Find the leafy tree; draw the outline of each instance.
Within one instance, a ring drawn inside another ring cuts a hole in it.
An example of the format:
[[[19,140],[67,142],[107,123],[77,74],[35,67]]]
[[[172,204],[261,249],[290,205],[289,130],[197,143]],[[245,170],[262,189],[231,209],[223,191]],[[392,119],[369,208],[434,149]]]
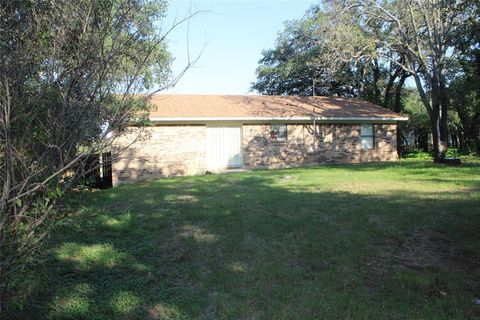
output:
[[[27,0],[0,2],[0,194],[0,313],[6,309],[12,288],[7,287],[9,277],[37,255],[41,241],[48,233],[48,226],[52,218],[52,207],[59,198],[76,183],[86,170],[85,162],[88,157],[109,147],[131,122],[141,120],[148,109],[148,100],[151,94],[171,84],[170,67],[171,58],[166,46],[165,37],[170,31],[160,29],[159,21],[165,16],[167,6],[165,0],[108,0],[104,1],[84,0]]]
[[[338,14],[338,4],[333,2],[326,4],[313,6],[302,19],[286,22],[284,30],[279,33],[275,48],[264,51],[257,70],[257,81],[252,84],[252,89],[262,94],[270,94],[287,95],[291,94],[304,95],[319,95],[353,97],[360,97],[369,101],[387,106],[397,111],[401,111],[401,91],[408,76],[394,63],[388,64],[378,59],[372,39],[372,34],[380,32],[379,27],[373,28],[360,25],[358,20],[354,15]]]
[[[286,22],[284,29],[278,36],[275,48],[263,51],[263,56],[257,69],[257,81],[252,84],[252,89],[262,94],[275,95],[328,95],[351,96],[356,95],[355,70],[350,66],[349,61],[340,62],[335,52],[331,49],[328,24],[330,20],[326,14],[317,7],[312,7],[303,19]]]
[[[265,51],[257,71],[257,80],[251,88],[263,94],[283,94],[356,96],[384,106],[398,112],[403,110],[402,93],[408,77],[413,79],[421,101],[429,117],[433,143],[434,161],[441,162],[445,156],[449,140],[449,127],[453,129],[452,134],[460,137],[464,145],[476,145],[475,125],[478,121],[478,48],[478,3],[473,0],[426,1],[372,0],[336,0],[325,1],[309,10],[303,19],[286,24],[285,30],[279,34],[275,48]],[[462,134],[457,133],[458,129],[454,122],[450,123],[452,110],[451,105],[455,107],[461,121]]]
[[[459,138],[461,149],[467,152],[475,152],[480,154],[480,138],[475,131],[480,123],[480,21],[478,17],[480,16],[480,7],[476,1],[468,0],[465,5],[471,12],[460,26],[454,30],[454,34],[451,38],[451,44],[457,52],[455,61],[451,62],[450,69],[448,76],[450,80],[448,91],[451,103],[454,109],[458,114],[460,122]]]
[[[355,12],[360,20],[366,25],[372,24],[381,25],[381,29],[386,31],[375,37],[375,44],[378,48],[377,52],[384,58],[395,63],[413,77],[423,104],[430,118],[435,162],[441,162],[445,156],[448,144],[448,119],[449,101],[447,93],[447,67],[450,59],[454,59],[455,49],[452,43],[453,36],[469,17],[473,3],[462,1],[438,1],[434,0],[420,1],[409,0],[401,1],[352,0],[347,8]]]
[[[404,113],[409,116],[409,121],[400,124],[401,132],[403,136],[403,140],[410,144],[409,147],[413,147],[415,149],[421,149],[424,151],[429,151],[429,136],[431,132],[429,116],[424,107],[418,92],[414,88],[409,88],[404,91]]]

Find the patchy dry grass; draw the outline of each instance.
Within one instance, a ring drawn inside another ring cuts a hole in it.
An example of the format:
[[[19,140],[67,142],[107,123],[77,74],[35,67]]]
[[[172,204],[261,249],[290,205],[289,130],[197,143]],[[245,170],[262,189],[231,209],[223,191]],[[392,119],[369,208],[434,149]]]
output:
[[[406,318],[464,319],[480,318],[480,306],[471,301],[480,295],[480,164],[470,162],[457,169],[414,160],[387,164],[345,165],[167,179],[120,187],[113,190],[73,195],[70,202],[71,211],[66,213],[49,244],[49,254],[36,289],[32,289],[28,307],[18,313],[19,317],[59,319],[225,319]]]

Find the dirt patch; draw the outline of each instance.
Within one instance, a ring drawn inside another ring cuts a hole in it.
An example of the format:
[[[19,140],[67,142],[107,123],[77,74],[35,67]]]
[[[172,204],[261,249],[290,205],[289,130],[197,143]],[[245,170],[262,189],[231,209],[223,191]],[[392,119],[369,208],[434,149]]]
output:
[[[364,285],[368,292],[376,292],[379,284],[393,272],[393,270],[404,268],[421,271],[424,270],[435,270],[447,272],[458,272],[467,273],[474,272],[479,266],[479,262],[465,251],[463,244],[455,241],[442,233],[426,229],[415,229],[403,237],[396,236],[385,239],[382,243],[377,245],[379,249],[378,254],[372,259],[367,261],[367,268],[370,270],[364,278]],[[445,284],[441,283],[433,283],[429,294],[445,296],[447,292]]]
[[[436,269],[444,271],[468,271],[475,267],[474,263],[471,258],[467,255],[461,243],[457,243],[443,234],[429,230],[418,229],[409,234],[402,243],[399,250],[394,256],[394,263],[415,269],[422,269],[427,268]]]
[[[405,238],[401,239],[390,240],[382,245],[378,258],[380,261],[378,268],[379,273],[386,274],[391,267],[400,266],[415,269],[434,269],[444,271],[471,271],[477,267],[475,261],[465,251],[462,244],[454,241],[442,233],[426,229],[416,229],[409,233]]]

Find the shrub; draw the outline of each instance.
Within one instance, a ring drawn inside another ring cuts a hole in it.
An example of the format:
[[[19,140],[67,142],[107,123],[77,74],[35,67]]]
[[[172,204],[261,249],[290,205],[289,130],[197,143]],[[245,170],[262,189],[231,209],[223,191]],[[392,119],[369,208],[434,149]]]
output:
[[[426,152],[422,150],[414,149],[414,150],[406,152],[402,154],[402,158],[409,159],[428,160],[432,160],[432,154],[428,152]]]

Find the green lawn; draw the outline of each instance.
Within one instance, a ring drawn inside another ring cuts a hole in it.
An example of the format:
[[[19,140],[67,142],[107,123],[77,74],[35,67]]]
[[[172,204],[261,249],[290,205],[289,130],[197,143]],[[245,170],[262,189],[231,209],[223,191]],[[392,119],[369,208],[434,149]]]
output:
[[[453,319],[480,318],[480,306],[472,301],[480,295],[480,162],[467,163],[457,168],[416,161],[400,161],[396,163],[323,166],[313,168],[263,171],[166,179],[103,191],[78,193],[72,196],[65,218],[48,244],[48,259],[37,274],[41,280],[28,298],[32,306],[18,314],[55,319],[318,319],[332,318],[379,319],[383,318],[402,319],[418,318]]]

